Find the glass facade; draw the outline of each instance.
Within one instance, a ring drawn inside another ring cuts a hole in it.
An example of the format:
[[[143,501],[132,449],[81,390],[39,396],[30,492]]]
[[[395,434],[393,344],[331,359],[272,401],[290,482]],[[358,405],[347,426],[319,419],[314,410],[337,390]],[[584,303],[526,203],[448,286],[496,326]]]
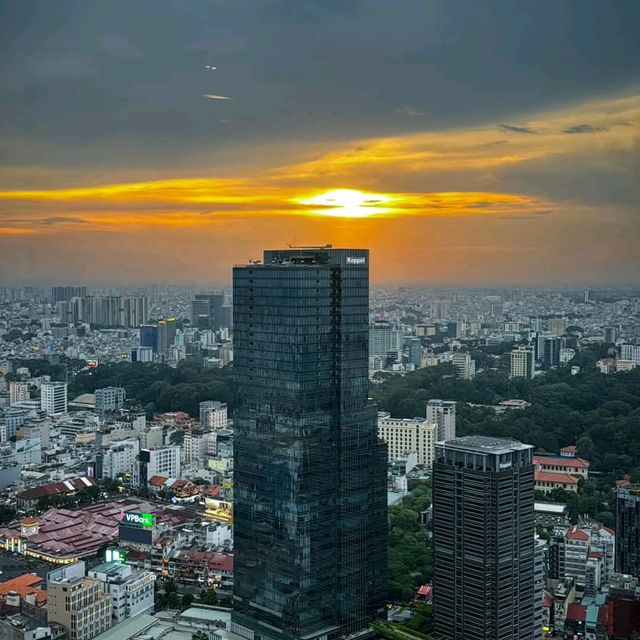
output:
[[[376,410],[368,399],[368,251],[322,248],[265,251],[263,263],[234,268],[234,374],[238,404],[234,418],[234,515],[234,609],[232,629],[248,638],[337,638],[365,630],[377,611],[384,607],[386,595],[386,445],[377,439]]]

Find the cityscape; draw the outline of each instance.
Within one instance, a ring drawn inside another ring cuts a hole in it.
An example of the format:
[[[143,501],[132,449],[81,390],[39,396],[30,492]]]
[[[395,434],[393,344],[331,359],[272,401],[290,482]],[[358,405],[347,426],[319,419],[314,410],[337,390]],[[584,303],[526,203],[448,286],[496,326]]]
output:
[[[3,2],[0,88],[0,640],[640,640],[640,106],[639,3],[629,0],[447,2],[443,0],[149,0],[98,2]]]

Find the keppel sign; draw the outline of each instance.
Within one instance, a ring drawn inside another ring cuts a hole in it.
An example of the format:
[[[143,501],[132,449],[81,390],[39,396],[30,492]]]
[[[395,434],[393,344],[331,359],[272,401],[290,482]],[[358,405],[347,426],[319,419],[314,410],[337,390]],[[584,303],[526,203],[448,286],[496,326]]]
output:
[[[346,259],[346,264],[351,265],[362,265],[366,264],[366,259],[364,256],[360,257],[347,256]]]

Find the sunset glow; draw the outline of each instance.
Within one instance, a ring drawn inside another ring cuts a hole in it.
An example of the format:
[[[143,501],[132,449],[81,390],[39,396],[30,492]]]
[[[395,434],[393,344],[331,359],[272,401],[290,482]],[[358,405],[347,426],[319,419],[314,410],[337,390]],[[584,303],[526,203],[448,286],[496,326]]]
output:
[[[295,202],[312,207],[321,207],[312,210],[315,214],[352,218],[361,218],[379,214],[388,213],[392,210],[384,205],[391,203],[392,198],[381,194],[367,193],[351,189],[335,189],[307,198],[294,199]]]

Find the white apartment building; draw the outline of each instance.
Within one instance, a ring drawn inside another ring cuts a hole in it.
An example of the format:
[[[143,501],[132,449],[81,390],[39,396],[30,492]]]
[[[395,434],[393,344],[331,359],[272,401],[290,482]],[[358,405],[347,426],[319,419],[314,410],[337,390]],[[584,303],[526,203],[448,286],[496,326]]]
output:
[[[111,562],[101,564],[88,571],[88,577],[97,580],[102,583],[104,592],[110,596],[112,605],[112,622],[115,624],[144,613],[152,613],[154,608],[154,585],[156,578],[155,574],[149,571],[134,569],[130,566]]]
[[[23,382],[15,381],[9,383],[9,405],[12,406],[17,403],[29,400],[30,396],[30,386],[28,382]]]
[[[637,346],[629,344],[624,344],[620,346],[620,360],[633,362],[636,366],[640,366],[640,346]]]
[[[432,466],[434,456],[437,431],[437,425],[421,419],[397,419],[391,418],[389,413],[378,412],[378,436],[388,444],[388,461],[392,462],[405,457],[407,453],[414,451],[417,455],[417,463],[428,467]]]
[[[55,416],[67,413],[67,382],[47,382],[42,384],[41,389],[41,410],[46,412],[48,416]]]
[[[456,402],[437,399],[433,399],[428,401],[426,408],[426,420],[429,424],[433,424],[437,425],[437,430],[436,439],[438,442],[452,440],[456,438]]]
[[[158,475],[170,478],[180,478],[181,474],[181,446],[174,445],[156,449],[142,450],[141,454],[141,460],[148,457],[148,462],[146,462],[146,476],[141,473],[140,482],[146,484],[149,478]],[[146,455],[142,455],[146,451]]]
[[[452,363],[456,370],[459,378],[466,380],[471,380],[475,375],[475,362],[471,357],[470,352],[456,352],[452,358]]]
[[[139,443],[137,439],[129,439],[112,443],[102,454],[102,477],[115,479],[128,473],[134,474],[136,467],[137,459],[140,449]]]
[[[228,426],[227,404],[216,401],[206,401],[199,404],[200,412],[200,425],[202,429],[207,430],[211,429],[217,431],[222,430],[226,430]]]
[[[529,380],[533,379],[534,371],[534,366],[535,360],[533,347],[523,346],[511,351],[510,358],[510,377],[523,377]]]

